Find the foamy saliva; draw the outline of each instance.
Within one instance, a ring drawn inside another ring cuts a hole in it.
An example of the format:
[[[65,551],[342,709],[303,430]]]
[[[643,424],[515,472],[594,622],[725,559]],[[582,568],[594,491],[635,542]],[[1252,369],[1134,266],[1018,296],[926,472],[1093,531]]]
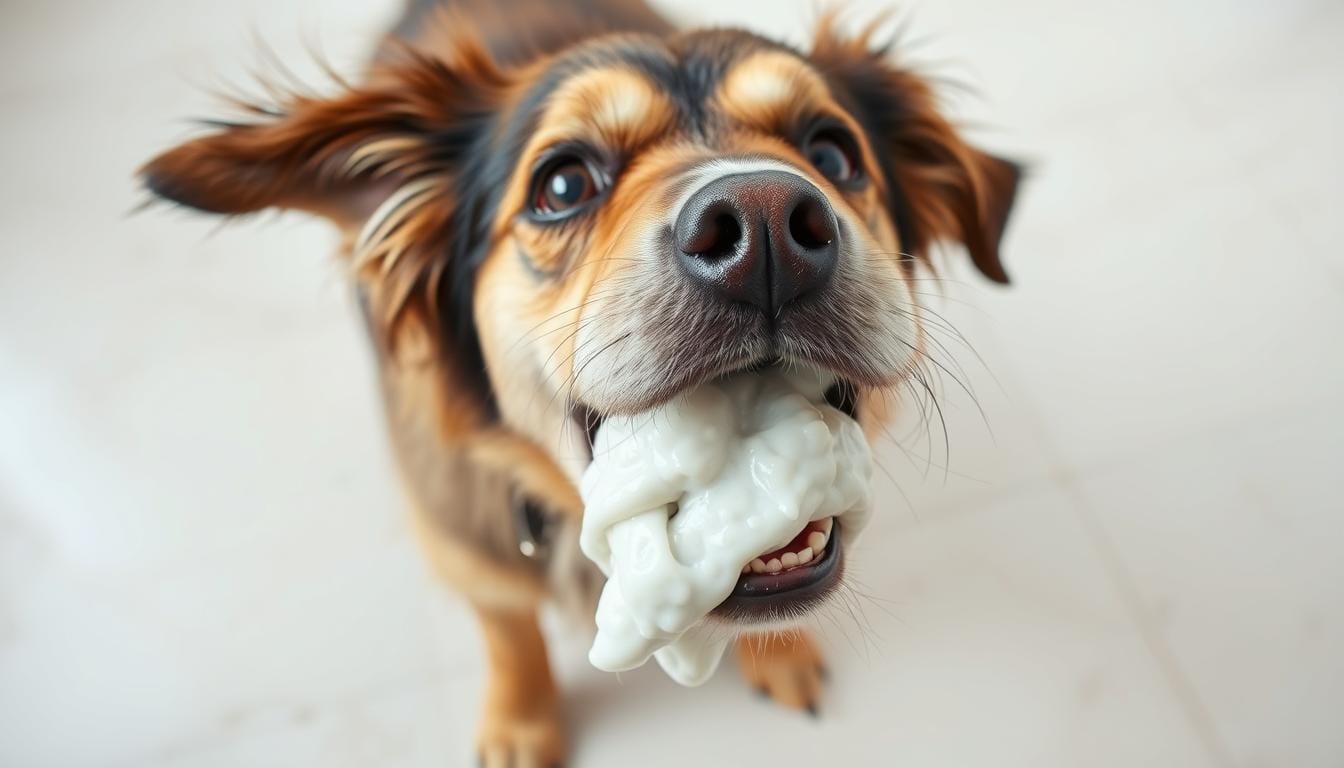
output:
[[[585,507],[580,546],[608,578],[596,612],[597,634],[588,658],[598,668],[612,672],[640,667],[652,655],[672,678],[685,685],[700,685],[714,672],[731,636],[703,619],[730,595],[743,573],[774,573],[821,560],[836,517],[842,543],[847,545],[864,529],[870,515],[871,455],[857,422],[824,400],[831,376],[811,369],[771,367],[703,384],[666,404],[637,415],[608,417],[594,438],[593,459],[581,482]]]

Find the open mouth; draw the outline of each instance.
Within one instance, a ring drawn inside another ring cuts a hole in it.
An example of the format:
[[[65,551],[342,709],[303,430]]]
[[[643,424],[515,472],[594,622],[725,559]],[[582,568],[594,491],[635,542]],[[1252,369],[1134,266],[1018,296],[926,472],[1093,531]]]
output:
[[[728,598],[714,609],[714,614],[723,617],[751,621],[796,614],[824,599],[839,582],[843,567],[838,522],[832,517],[810,523],[785,546],[761,555],[744,565],[742,573]]]

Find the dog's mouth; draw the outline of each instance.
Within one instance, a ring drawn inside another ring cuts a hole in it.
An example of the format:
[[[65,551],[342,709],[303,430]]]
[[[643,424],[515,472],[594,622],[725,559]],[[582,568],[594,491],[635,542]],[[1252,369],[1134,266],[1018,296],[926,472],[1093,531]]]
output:
[[[746,564],[731,593],[712,613],[717,617],[751,623],[798,615],[824,600],[839,583],[842,576],[843,567],[838,518],[831,517],[811,522],[786,545],[756,557]]]
[[[597,433],[603,422],[603,416],[600,411],[580,401],[573,401],[570,407],[571,419],[584,437],[589,457],[591,458]],[[827,389],[824,394],[826,402],[852,419],[857,419],[857,389],[850,381],[838,377]],[[720,375],[726,377],[741,373],[762,370],[782,362],[773,359],[760,361],[733,369]]]
[[[730,595],[710,613],[717,618],[742,623],[759,623],[801,614],[823,601],[839,585],[843,572],[843,558],[841,550],[840,521],[833,516],[810,522],[793,539],[783,546],[761,554],[743,565],[741,573]],[[855,385],[839,377],[824,391],[825,402],[852,419],[857,419],[858,394]],[[596,410],[576,401],[571,408],[572,419],[585,437],[590,458],[604,417]],[[722,376],[760,370],[780,363],[774,359],[736,368]]]

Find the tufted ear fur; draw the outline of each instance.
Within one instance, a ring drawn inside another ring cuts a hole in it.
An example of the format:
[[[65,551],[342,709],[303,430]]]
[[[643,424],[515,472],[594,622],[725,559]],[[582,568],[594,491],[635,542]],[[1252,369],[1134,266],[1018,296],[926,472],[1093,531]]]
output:
[[[891,213],[901,236],[903,251],[925,259],[930,245],[939,239],[964,243],[975,266],[994,282],[1007,283],[1009,278],[1000,260],[999,247],[1021,175],[1020,166],[971,147],[939,112],[930,85],[918,75],[893,64],[887,45],[873,46],[871,28],[851,38],[839,34],[830,18],[823,20],[814,40],[811,59],[850,100],[882,164],[889,190]]]
[[[491,139],[492,122],[508,95],[509,77],[477,42],[463,37],[444,58],[401,47],[379,61],[363,85],[347,86],[330,98],[286,94],[276,106],[242,102],[247,120],[211,122],[212,131],[156,156],[139,171],[147,190],[169,201],[210,213],[240,216],[270,208],[301,210],[327,217],[343,229],[366,313],[383,350],[400,358],[432,356],[449,389],[475,405],[456,409],[460,414],[486,412],[492,403],[470,311],[470,273],[471,247],[483,246],[479,182],[471,167]],[[460,308],[453,302],[464,295],[469,300]]]

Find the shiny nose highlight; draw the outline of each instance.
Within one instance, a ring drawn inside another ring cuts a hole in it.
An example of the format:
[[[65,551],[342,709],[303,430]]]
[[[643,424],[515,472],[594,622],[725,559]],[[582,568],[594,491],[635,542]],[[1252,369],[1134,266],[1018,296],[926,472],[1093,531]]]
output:
[[[683,206],[674,225],[674,238],[681,267],[695,284],[726,300],[753,305],[773,319],[788,304],[821,290],[832,275],[839,255],[839,231],[835,214],[823,193],[802,176],[780,170],[763,170],[722,176],[696,191]]]

